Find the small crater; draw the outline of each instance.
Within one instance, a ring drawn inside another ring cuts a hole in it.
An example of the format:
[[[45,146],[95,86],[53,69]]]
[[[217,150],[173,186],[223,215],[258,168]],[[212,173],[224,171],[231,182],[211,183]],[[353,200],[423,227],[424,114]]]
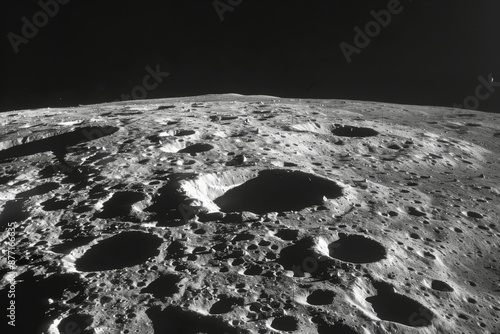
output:
[[[330,198],[337,198],[343,195],[342,188],[332,181],[310,174],[298,171],[280,170],[266,170],[260,172],[258,177],[250,180],[239,186],[232,188],[220,197],[213,201],[219,206],[223,212],[229,212],[248,211],[259,214],[263,214],[271,212],[280,212],[294,210],[298,211],[310,206],[323,204],[323,197]]]
[[[401,148],[402,147],[396,144],[392,144],[388,146],[389,149],[396,150],[400,150]]]
[[[378,242],[360,235],[348,235],[341,233],[339,235],[340,239],[330,244],[329,247],[331,257],[347,262],[354,263],[371,263],[379,261],[386,257],[386,250],[384,246]]]
[[[414,207],[409,207],[408,210],[408,214],[413,215],[411,216],[422,217],[427,215],[427,214],[421,211]]]
[[[298,321],[295,317],[291,316],[283,316],[275,318],[272,322],[270,326],[274,329],[281,331],[294,331],[298,329]]]
[[[157,110],[162,110],[175,108],[175,105],[166,105],[162,106],[158,106]]]
[[[99,271],[116,269],[120,269],[133,266],[145,262],[146,260],[159,254],[158,248],[162,243],[162,239],[154,235],[136,231],[124,232],[101,241],[97,244],[93,246],[76,261],[76,268],[81,271]]]
[[[312,305],[328,305],[332,303],[335,296],[335,292],[328,290],[317,290],[313,292],[307,297],[307,302]]]
[[[185,136],[192,135],[196,133],[194,130],[180,130],[175,132],[175,136]]]
[[[453,292],[454,290],[450,285],[442,281],[438,280],[433,280],[431,284],[432,289],[439,291],[446,292]]]
[[[250,233],[239,233],[241,234],[237,234],[232,240],[233,241],[246,241],[255,239],[255,235],[254,235]]]
[[[158,278],[140,291],[142,293],[151,293],[155,298],[172,297],[176,293],[180,291],[177,285],[182,279],[176,275],[171,274],[167,274]]]
[[[480,219],[484,218],[484,215],[481,214],[473,211],[468,211],[467,214],[468,217]]]
[[[93,316],[84,314],[72,314],[65,318],[59,323],[57,327],[60,333],[65,333],[91,334],[95,333],[93,329],[89,328],[94,320]]]
[[[215,146],[208,144],[198,143],[193,145],[192,145],[178,151],[178,153],[188,153],[192,154],[204,152],[212,150],[214,147]]]
[[[361,127],[347,126],[340,126],[333,129],[332,128],[332,133],[337,136],[346,137],[369,137],[376,136],[380,133],[370,128]]]

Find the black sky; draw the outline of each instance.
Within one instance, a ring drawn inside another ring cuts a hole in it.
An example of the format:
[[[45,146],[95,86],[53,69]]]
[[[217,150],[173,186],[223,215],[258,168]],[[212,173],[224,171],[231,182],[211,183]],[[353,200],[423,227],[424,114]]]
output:
[[[135,87],[143,85],[143,79],[148,73],[146,66],[170,73],[156,88],[147,92],[147,98],[155,98],[220,93],[262,94],[286,97],[355,99],[426,105],[452,106],[469,97],[469,103],[474,100],[479,75],[487,79],[489,73],[500,72],[500,48],[498,34],[500,30],[500,2],[496,0],[412,0],[401,0],[401,13],[391,15],[391,22],[372,38],[369,45],[352,55],[352,63],[347,62],[339,46],[342,41],[354,45],[355,26],[364,30],[366,23],[374,20],[371,11],[385,10],[392,1],[362,0],[287,1],[283,0],[217,0],[232,7],[232,11],[223,12],[223,22],[215,9],[213,0],[188,0],[166,1],[138,0],[106,1],[60,0],[59,12],[39,27],[37,35],[18,45],[17,55],[8,37],[10,32],[22,37],[23,16],[33,23],[33,15],[42,10],[40,3],[49,3],[57,0],[13,1],[2,8],[2,25],[4,64],[2,71],[0,110],[65,106],[112,101],[132,92]],[[500,112],[500,87],[496,86],[477,106],[478,110]],[[480,93],[488,93],[487,88],[481,88]]]

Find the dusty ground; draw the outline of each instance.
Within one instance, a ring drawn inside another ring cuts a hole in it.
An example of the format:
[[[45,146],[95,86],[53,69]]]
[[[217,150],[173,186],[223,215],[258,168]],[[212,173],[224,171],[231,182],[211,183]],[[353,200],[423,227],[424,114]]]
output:
[[[229,94],[159,100],[122,102],[73,108],[16,111],[0,114],[0,228],[2,244],[1,277],[3,311],[15,300],[15,327],[7,325],[8,333],[321,333],[499,333],[500,291],[498,204],[500,196],[500,125],[498,115],[457,109],[332,100],[303,100]]]

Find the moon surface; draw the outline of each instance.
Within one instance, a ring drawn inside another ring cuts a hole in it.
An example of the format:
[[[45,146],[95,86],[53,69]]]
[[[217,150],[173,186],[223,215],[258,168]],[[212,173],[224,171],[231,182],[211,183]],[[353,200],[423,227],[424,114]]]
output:
[[[151,333],[227,334],[232,333],[498,333],[500,329],[499,207],[500,199],[500,120],[496,114],[448,108],[340,100],[310,100],[227,94],[154,100],[118,102],[69,108],[12,111],[0,114],[0,230],[2,239],[1,282],[2,310],[9,306],[8,291],[15,286],[15,327],[9,326],[10,333]],[[16,262],[8,264],[8,240]]]

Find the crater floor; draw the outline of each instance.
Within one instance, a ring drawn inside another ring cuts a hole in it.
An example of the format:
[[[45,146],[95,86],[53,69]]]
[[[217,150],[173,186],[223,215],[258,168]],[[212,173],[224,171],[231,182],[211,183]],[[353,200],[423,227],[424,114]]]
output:
[[[232,333],[498,333],[500,320],[499,216],[500,182],[500,123],[497,114],[446,108],[337,100],[307,100],[228,94],[155,100],[119,102],[71,108],[14,111],[0,114],[0,228],[2,247],[0,292],[3,312],[15,300],[15,327],[8,325],[12,333],[151,333],[227,334]]]

